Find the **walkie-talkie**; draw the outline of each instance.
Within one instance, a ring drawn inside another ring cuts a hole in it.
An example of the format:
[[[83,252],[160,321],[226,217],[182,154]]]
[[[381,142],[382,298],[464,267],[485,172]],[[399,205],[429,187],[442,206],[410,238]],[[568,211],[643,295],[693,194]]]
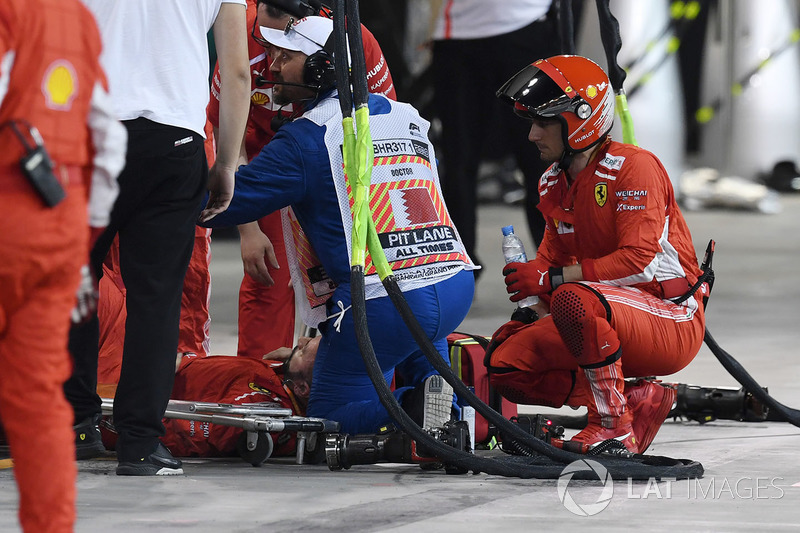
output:
[[[35,127],[23,121],[12,120],[0,126],[0,130],[7,126],[11,128],[25,150],[25,154],[20,160],[21,169],[42,199],[48,207],[53,207],[60,203],[66,196],[65,191],[53,172],[53,164],[46,150],[41,135]],[[27,139],[18,126],[26,128],[32,142]]]

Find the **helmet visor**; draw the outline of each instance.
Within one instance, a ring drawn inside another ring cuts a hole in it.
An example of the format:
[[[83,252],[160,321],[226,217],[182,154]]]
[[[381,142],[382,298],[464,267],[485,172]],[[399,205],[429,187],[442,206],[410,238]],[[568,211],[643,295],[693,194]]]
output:
[[[572,110],[574,106],[573,102],[553,80],[538,68],[532,65],[528,65],[509,80],[496,93],[498,98],[514,106],[514,112],[519,116],[530,119],[538,117],[549,118],[555,117],[566,111]]]

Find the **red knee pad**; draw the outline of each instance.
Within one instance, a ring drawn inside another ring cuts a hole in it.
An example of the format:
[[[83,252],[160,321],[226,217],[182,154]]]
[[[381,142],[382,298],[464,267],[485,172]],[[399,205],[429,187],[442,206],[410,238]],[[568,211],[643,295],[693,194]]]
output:
[[[553,293],[550,309],[556,327],[562,339],[580,366],[596,366],[606,361],[610,363],[617,359],[620,343],[616,333],[610,325],[611,311],[610,307],[601,294],[588,287],[575,283],[569,283],[561,286]]]

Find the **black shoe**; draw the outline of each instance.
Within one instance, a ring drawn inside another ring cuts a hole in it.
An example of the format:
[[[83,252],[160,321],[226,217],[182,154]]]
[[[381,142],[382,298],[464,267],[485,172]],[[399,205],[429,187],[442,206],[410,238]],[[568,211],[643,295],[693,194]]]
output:
[[[159,442],[154,452],[147,456],[134,461],[120,461],[116,471],[116,475],[135,476],[151,476],[174,475],[183,475],[182,462],[178,459],[174,458],[168,449],[160,442]]]
[[[104,455],[106,450],[104,446],[98,424],[102,416],[101,414],[97,414],[83,420],[74,426],[75,437],[76,459],[81,460],[90,459]]]

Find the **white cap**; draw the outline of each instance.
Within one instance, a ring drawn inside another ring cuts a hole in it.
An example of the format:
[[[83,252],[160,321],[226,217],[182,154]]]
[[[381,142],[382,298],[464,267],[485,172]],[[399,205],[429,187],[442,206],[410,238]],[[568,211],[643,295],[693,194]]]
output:
[[[261,26],[260,30],[264,39],[274,46],[287,50],[300,51],[309,56],[323,48],[333,30],[333,20],[318,16],[312,16],[298,20],[283,30],[278,30]]]

